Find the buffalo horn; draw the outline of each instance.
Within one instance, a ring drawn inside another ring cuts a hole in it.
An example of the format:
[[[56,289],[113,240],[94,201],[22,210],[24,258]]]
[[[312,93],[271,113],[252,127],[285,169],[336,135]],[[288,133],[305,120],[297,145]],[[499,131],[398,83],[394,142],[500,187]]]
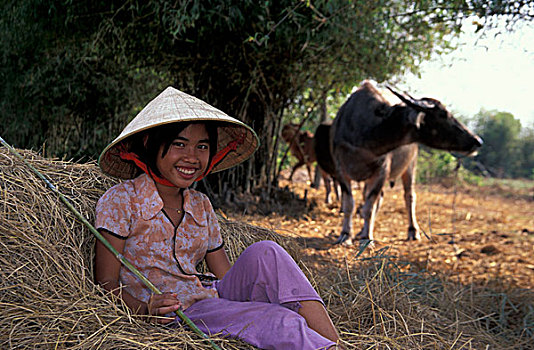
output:
[[[426,110],[434,108],[434,105],[425,101],[421,100],[418,100],[414,98],[407,93],[406,92],[403,94],[399,93],[389,86],[387,86],[388,89],[400,99],[407,104],[407,105],[419,110]]]
[[[404,102],[409,105],[414,105],[415,103],[415,102],[411,96],[406,96],[394,90],[392,87],[388,86],[387,87],[388,89],[400,99]]]

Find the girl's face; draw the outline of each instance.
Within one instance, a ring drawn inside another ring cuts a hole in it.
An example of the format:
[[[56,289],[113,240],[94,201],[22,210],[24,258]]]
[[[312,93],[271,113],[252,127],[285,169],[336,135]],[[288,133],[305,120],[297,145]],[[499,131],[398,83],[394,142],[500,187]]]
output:
[[[180,132],[171,144],[165,156],[161,157],[163,150],[163,145],[160,147],[156,161],[156,165],[162,176],[180,188],[185,188],[189,186],[200,176],[204,173],[208,165],[209,157],[209,137],[204,124],[190,124],[185,129]]]

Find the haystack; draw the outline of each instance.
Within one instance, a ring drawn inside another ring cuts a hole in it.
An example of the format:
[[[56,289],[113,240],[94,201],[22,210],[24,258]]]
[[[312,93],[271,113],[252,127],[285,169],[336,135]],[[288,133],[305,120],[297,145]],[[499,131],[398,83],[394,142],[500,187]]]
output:
[[[210,347],[187,329],[171,329],[149,324],[129,314],[126,308],[104,296],[101,289],[93,283],[93,259],[95,239],[91,233],[37,177],[5,148],[0,148],[0,187],[2,195],[0,203],[0,348],[14,348],[133,349],[138,348],[165,349],[169,348],[186,349],[205,349]],[[42,173],[63,193],[90,222],[94,222],[94,209],[97,199],[117,181],[102,174],[95,164],[76,164],[55,160],[44,159],[34,152],[19,150],[23,157]],[[231,259],[235,259],[244,248],[257,240],[270,239],[288,247],[288,240],[267,230],[239,223],[222,222],[222,229]],[[246,344],[236,341],[220,340],[226,349],[247,348]],[[289,251],[296,253],[296,249],[290,247]]]
[[[0,348],[79,349],[210,349],[209,345],[188,329],[173,329],[148,323],[133,315],[118,301],[109,299],[92,280],[94,237],[36,176],[4,148],[0,148]],[[273,240],[284,246],[299,263],[326,302],[329,311],[348,349],[364,348],[413,349],[493,348],[496,343],[515,345],[528,343],[528,336],[505,339],[484,328],[480,317],[457,313],[455,319],[450,317],[450,310],[441,311],[439,306],[451,299],[451,307],[466,310],[465,300],[438,281],[412,277],[408,278],[401,273],[397,263],[384,254],[379,254],[358,265],[341,267],[329,266],[325,273],[308,269],[301,261],[301,247],[294,237],[283,236],[272,231],[239,222],[226,221],[221,218],[221,226],[229,255],[233,261],[245,247],[256,241],[267,239]],[[90,222],[94,221],[94,209],[97,199],[116,181],[103,175],[94,163],[81,164],[41,158],[36,152],[20,150],[22,154],[31,164],[48,177]],[[248,349],[252,347],[240,341],[220,338],[213,334],[213,339],[223,349]]]

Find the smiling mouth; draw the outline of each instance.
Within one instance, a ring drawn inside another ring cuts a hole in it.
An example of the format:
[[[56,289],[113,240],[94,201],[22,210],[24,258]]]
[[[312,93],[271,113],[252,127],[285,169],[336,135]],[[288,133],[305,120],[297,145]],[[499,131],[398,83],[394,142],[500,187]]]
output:
[[[186,175],[191,175],[195,173],[196,171],[196,169],[187,168],[177,167],[175,168],[179,171],[178,172],[182,173]]]

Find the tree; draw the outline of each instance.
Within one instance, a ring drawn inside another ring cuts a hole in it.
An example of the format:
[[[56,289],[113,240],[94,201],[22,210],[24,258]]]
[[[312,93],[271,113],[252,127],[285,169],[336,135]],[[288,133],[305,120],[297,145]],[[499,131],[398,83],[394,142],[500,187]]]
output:
[[[0,18],[0,44],[2,48],[0,59],[0,77],[5,83],[0,88],[0,103],[2,134],[20,148],[39,148],[44,146],[47,155],[80,159],[83,155],[95,157],[105,144],[114,137],[141,101],[145,102],[147,93],[152,94],[161,78],[147,70],[142,71],[117,55],[117,44],[105,41],[119,33],[112,27],[110,16],[114,10],[113,5],[107,6],[105,2],[86,2],[25,0],[3,2]]]
[[[519,177],[534,179],[534,129],[529,127],[523,134],[520,139],[518,147],[519,149],[519,155],[521,167],[517,170],[516,175]]]
[[[196,0],[64,0],[20,0],[4,2],[0,16],[0,42],[2,46],[0,75],[4,83],[0,89],[2,133],[7,133],[19,147],[36,148],[46,141],[49,155],[65,155],[69,157],[95,156],[142,106],[166,85],[171,85],[199,97],[251,125],[260,136],[262,145],[254,158],[242,165],[210,179],[220,190],[228,182],[246,191],[253,187],[272,183],[276,167],[277,139],[284,110],[305,91],[314,91],[313,96],[324,96],[332,89],[342,94],[365,77],[382,81],[408,70],[416,71],[419,62],[428,58],[434,50],[451,50],[450,38],[459,33],[462,20],[475,13],[488,20],[494,14],[505,14],[512,19],[531,19],[532,2],[511,2],[444,0],[405,1],[389,0],[374,1],[360,0],[277,1],[233,0],[204,1]],[[480,25],[492,25],[490,20]]]
[[[476,125],[475,129],[480,136],[485,141],[480,151],[476,158],[476,160],[482,163],[485,167],[491,171],[492,175],[500,177],[513,176],[519,159],[518,154],[518,137],[521,130],[521,123],[511,114],[506,112],[490,111],[481,110],[476,117]]]

